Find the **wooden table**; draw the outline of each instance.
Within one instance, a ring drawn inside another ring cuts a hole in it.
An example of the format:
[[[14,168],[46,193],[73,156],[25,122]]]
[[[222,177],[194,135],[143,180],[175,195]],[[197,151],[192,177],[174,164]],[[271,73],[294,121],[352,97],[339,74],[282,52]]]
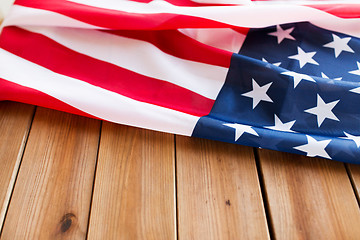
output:
[[[185,137],[128,127],[19,103],[0,102],[0,197],[1,209],[0,216],[1,240],[24,239],[181,239],[328,239],[360,239],[360,213],[359,208],[360,166],[345,164],[328,160],[300,156],[211,141]]]

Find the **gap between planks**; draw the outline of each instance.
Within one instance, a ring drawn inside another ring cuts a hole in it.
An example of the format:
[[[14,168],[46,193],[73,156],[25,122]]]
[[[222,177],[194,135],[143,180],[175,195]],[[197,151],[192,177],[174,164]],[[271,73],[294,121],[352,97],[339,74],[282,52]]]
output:
[[[180,239],[179,238],[179,220],[178,213],[179,215],[178,202],[178,192],[177,169],[177,158],[176,153],[177,155],[176,135],[174,133],[173,137],[174,141],[174,177],[175,197],[174,195],[175,203],[175,220],[176,226],[175,231],[176,240]]]
[[[89,211],[87,226],[86,234],[85,239],[87,240],[88,238],[88,236],[90,224],[91,211],[93,200],[94,193],[94,189],[96,178],[97,167],[98,163],[99,153],[100,146],[103,121],[100,121],[100,125],[99,136],[97,149],[96,160],[94,172],[94,177],[92,186],[91,197]]]
[[[0,161],[2,168],[0,175],[1,182],[0,191],[0,201],[1,205],[0,216],[0,237],[2,232],[4,222],[18,174],[19,169],[21,165],[22,158],[29,134],[35,111],[35,107],[19,103],[5,102],[0,102],[0,109]]]
[[[263,173],[261,169],[259,155],[258,150],[259,149],[254,147],[253,150],[254,155],[256,163],[256,165],[258,176],[260,188],[263,201],[265,214],[268,228],[269,234],[270,239],[275,239],[274,232],[274,227],[270,213],[270,206],[268,196],[265,187],[265,185]]]
[[[345,164],[346,169],[350,180],[354,191],[354,193],[356,196],[359,208],[360,208],[360,164]]]

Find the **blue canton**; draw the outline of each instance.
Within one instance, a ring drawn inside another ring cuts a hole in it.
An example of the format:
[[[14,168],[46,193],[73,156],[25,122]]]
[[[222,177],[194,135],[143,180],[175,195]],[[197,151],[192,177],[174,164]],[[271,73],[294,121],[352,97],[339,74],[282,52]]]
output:
[[[239,53],[232,56],[231,65],[224,85],[219,94],[209,115],[200,118],[193,132],[193,136],[218,140],[246,145],[306,155],[312,157],[320,157],[354,163],[360,163],[360,39],[320,28],[305,22],[270,27],[262,29],[251,29]]]

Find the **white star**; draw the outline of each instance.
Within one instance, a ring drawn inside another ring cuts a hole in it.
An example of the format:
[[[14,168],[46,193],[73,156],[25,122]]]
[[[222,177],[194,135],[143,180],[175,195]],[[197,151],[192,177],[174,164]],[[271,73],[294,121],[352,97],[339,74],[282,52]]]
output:
[[[315,80],[309,76],[307,75],[294,72],[288,71],[290,72],[282,72],[281,74],[293,77],[294,83],[294,88],[296,88],[298,84],[299,84],[301,80],[305,80],[315,82]]]
[[[276,62],[278,63],[271,63],[270,64],[274,65],[278,67],[281,65],[281,62]],[[266,59],[264,58],[262,58],[263,63],[264,62],[269,63]]]
[[[335,53],[335,57],[337,58],[343,50],[351,53],[355,53],[354,52],[348,45],[348,43],[351,39],[351,37],[349,37],[341,38],[334,34],[332,34],[333,40],[333,41],[322,46],[329,48],[333,48]]]
[[[356,145],[359,149],[360,145],[360,136],[355,136],[345,132],[343,133],[347,136],[345,137],[341,137],[339,138],[351,140],[355,142]]]
[[[286,123],[283,123],[276,114],[275,116],[274,114],[275,125],[270,127],[264,127],[267,128],[279,131],[290,132],[295,132],[291,130],[291,128],[294,124],[296,120],[290,121]]]
[[[323,78],[330,79],[329,77],[322,72],[321,73],[321,77]],[[342,77],[338,77],[340,78],[335,78],[331,80],[342,80]]]
[[[260,136],[257,133],[251,126],[247,125],[239,124],[235,123],[231,124],[229,123],[225,123],[227,124],[222,124],[224,125],[235,129],[235,141],[237,141],[245,132],[256,136]]]
[[[352,89],[350,91],[355,93],[360,94],[360,87]]]
[[[325,103],[318,93],[317,98],[317,106],[306,110],[304,111],[312,114],[313,114],[317,116],[318,127],[320,127],[323,122],[326,118],[338,121],[340,120],[333,114],[332,110],[335,106],[340,100],[334,101],[329,103]]]
[[[315,52],[304,52],[299,46],[297,49],[299,54],[290,56],[288,58],[294,59],[299,61],[300,67],[301,69],[305,64],[310,63],[315,65],[319,65],[312,57],[317,53]]]
[[[276,30],[277,31],[273,32],[267,34],[270,35],[277,37],[278,44],[279,44],[285,39],[295,40],[295,38],[289,34],[294,30],[294,27],[290,28],[285,30],[281,28],[282,27],[278,25],[276,26]]]
[[[328,154],[325,149],[327,146],[331,141],[332,140],[326,140],[318,141],[308,135],[306,135],[308,143],[306,144],[295,147],[293,148],[307,153],[307,156],[312,157],[313,157],[317,156],[326,158],[331,159],[331,158]]]
[[[359,75],[360,77],[360,62],[357,62],[357,66],[358,68],[359,69],[355,70],[348,72],[352,74]]]
[[[267,84],[260,87],[253,78],[252,80],[252,84],[253,90],[249,92],[242,94],[241,95],[252,98],[253,100],[253,109],[257,106],[260,101],[274,102],[272,100],[266,93],[271,85],[272,83],[272,82]]]

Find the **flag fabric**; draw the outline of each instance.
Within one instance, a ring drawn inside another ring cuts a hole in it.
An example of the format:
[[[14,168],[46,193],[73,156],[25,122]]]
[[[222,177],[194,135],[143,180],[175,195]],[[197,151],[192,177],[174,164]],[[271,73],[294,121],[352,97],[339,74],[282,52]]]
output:
[[[352,1],[307,1],[299,2],[228,0],[120,0],[16,0],[1,26],[0,45],[0,100],[9,100],[33,104],[118,123],[177,134],[213,139],[228,142],[360,164],[360,4]]]

